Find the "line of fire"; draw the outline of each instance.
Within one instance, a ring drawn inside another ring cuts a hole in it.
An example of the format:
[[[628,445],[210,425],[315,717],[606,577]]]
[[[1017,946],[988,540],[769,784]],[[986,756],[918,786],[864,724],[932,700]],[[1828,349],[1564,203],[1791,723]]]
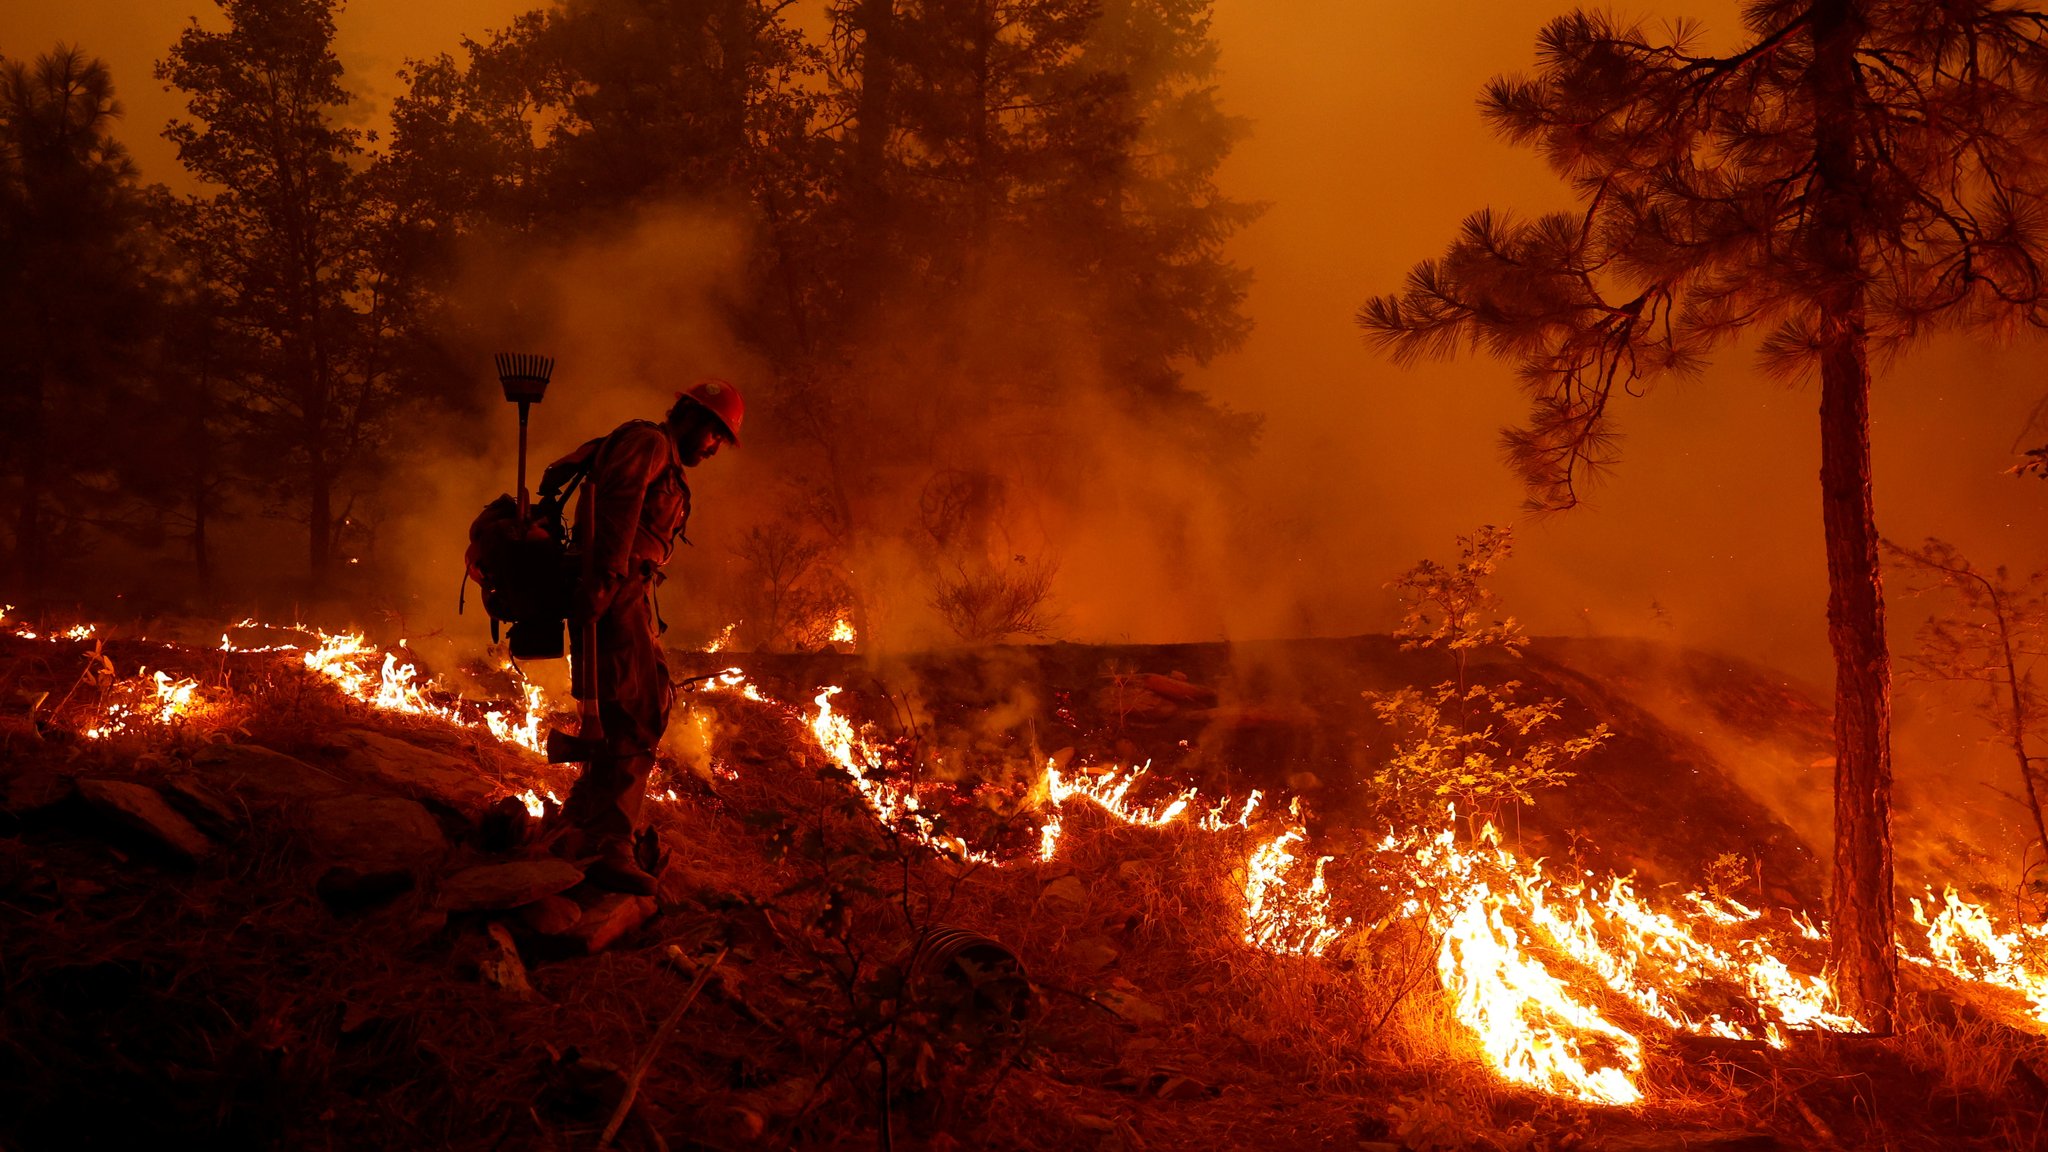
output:
[[[1476,6],[1176,0],[128,0],[0,4],[0,553],[0,1152],[115,1149],[698,1150],[1577,1152],[2048,1149],[2048,607],[2048,405],[2036,367],[2048,305],[2048,11],[2021,0],[1656,0],[1640,15],[1523,0]]]

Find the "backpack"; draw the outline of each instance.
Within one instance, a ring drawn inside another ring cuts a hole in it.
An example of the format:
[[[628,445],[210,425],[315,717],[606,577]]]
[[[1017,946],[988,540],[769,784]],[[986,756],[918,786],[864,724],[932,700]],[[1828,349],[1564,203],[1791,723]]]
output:
[[[505,624],[512,656],[522,659],[548,659],[564,653],[564,625],[580,569],[564,513],[578,485],[585,480],[606,437],[598,437],[550,465],[542,474],[538,499],[531,504],[522,525],[515,496],[504,493],[486,505],[471,524],[459,614],[465,605],[467,583],[475,581],[490,621],[493,643],[498,642]]]

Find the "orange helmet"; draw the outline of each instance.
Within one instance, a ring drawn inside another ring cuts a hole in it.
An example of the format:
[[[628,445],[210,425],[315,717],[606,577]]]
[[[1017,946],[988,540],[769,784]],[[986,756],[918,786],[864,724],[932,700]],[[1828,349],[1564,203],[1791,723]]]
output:
[[[711,412],[723,427],[728,439],[735,445],[740,444],[739,431],[744,417],[744,403],[738,389],[729,382],[714,378],[704,378],[685,391],[678,394],[679,398],[687,397]]]

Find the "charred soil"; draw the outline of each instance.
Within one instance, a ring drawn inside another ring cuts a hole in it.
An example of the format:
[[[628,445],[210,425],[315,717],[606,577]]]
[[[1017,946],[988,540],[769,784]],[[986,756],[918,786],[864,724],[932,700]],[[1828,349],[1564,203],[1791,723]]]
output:
[[[1909,1028],[1882,1042],[1801,1032],[1785,1048],[1666,1035],[1647,1045],[1642,1105],[1598,1108],[1508,1084],[1489,1071],[1439,988],[1435,940],[1422,925],[1339,903],[1358,929],[1320,958],[1246,948],[1242,901],[1251,832],[1135,827],[1076,811],[1051,861],[1037,854],[1040,767],[1151,761],[1153,778],[1215,795],[1298,794],[1312,837],[1341,840],[1374,809],[1366,771],[1388,742],[1360,691],[1428,680],[1436,670],[1384,638],[1142,648],[1057,645],[870,661],[840,654],[734,657],[762,692],[687,691],[677,719],[706,740],[658,769],[649,810],[665,865],[657,898],[637,903],[562,874],[516,796],[566,795],[573,773],[449,724],[366,708],[277,656],[110,644],[106,656],[196,679],[214,705],[201,719],[87,739],[77,734],[86,647],[0,637],[0,1147],[30,1151],[180,1144],[227,1148],[574,1149],[617,1148],[1075,1148],[1528,1149],[2037,1147],[2048,1098],[2048,1049],[2014,1005],[1910,971]],[[1753,862],[1742,900],[1817,908],[1823,871],[1798,835],[1701,736],[1669,721],[1675,683],[1704,711],[1799,760],[1825,735],[1825,712],[1762,671],[1692,654],[1549,640],[1505,670],[1566,699],[1574,721],[1609,723],[1619,734],[1505,831],[1527,853],[1688,889],[1725,853]],[[839,705],[899,751],[898,769],[946,784],[935,829],[999,848],[1002,864],[951,858],[876,820],[789,706],[843,684]],[[678,674],[713,670],[723,658],[678,654]]]

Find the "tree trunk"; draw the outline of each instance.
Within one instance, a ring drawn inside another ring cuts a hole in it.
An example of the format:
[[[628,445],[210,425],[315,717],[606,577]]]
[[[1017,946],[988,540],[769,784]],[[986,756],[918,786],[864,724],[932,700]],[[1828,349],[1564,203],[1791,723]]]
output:
[[[310,585],[315,594],[326,591],[331,566],[333,518],[332,513],[332,480],[324,469],[315,467],[309,477],[309,531]]]
[[[213,575],[208,534],[211,499],[203,482],[196,489],[192,498],[193,526],[191,537],[191,550],[199,592],[207,603],[212,603]]]
[[[15,529],[16,576],[21,582],[20,590],[37,596],[43,592],[49,576],[50,543],[43,511],[49,484],[49,465],[46,430],[46,413],[50,392],[44,370],[39,368],[28,373],[32,391],[23,407],[25,415],[20,438],[24,451],[20,464],[21,479]]]
[[[1809,251],[1822,276],[1817,298],[1821,360],[1821,479],[1829,584],[1829,636],[1835,662],[1835,849],[1831,917],[1831,965],[1841,1006],[1877,1035],[1893,1031],[1897,981],[1891,839],[1890,674],[1871,485],[1869,395],[1863,254],[1860,233],[1863,179],[1855,131],[1861,111],[1854,56],[1864,28],[1854,0],[1815,0],[1812,11],[1814,56],[1810,79],[1815,139],[1815,170]]]
[[[1826,350],[1822,367],[1822,488],[1829,580],[1829,637],[1835,660],[1835,858],[1832,915],[1832,965],[1842,1006],[1878,1034],[1890,1033],[1896,993],[1892,848],[1890,833],[1890,670],[1884,635],[1884,609],[1872,503],[1868,405],[1869,377],[1859,312],[1851,336]]]
[[[890,131],[893,61],[894,0],[861,0],[855,21],[862,34],[860,81],[855,142],[855,182],[866,212],[878,214],[883,197],[883,170]]]

